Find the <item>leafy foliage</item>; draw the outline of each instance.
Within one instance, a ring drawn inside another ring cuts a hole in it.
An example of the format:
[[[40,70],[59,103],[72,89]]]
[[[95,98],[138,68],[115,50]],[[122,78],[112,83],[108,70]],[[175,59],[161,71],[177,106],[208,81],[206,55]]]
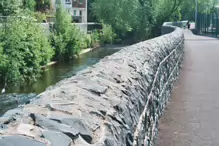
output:
[[[94,47],[95,48],[99,46],[100,44],[100,35],[98,31],[96,30],[92,32],[91,35],[91,47]]]
[[[52,38],[53,45],[56,50],[56,54],[55,58],[59,60],[68,60],[73,58],[74,56],[79,54],[81,50],[90,47],[97,47],[101,44],[110,43],[112,43],[115,37],[115,33],[113,31],[111,26],[109,25],[103,25],[103,29],[101,34],[97,31],[95,31],[90,35],[85,34],[81,32],[77,26],[71,23],[72,22],[72,18],[71,17],[68,13],[61,5],[61,3],[60,2],[58,8],[57,6],[56,16],[56,20],[54,32]]]
[[[92,9],[94,14],[100,22],[111,25],[113,29],[113,30],[118,36],[119,37],[123,37],[127,35],[131,32],[136,36],[133,37],[139,38],[144,37],[148,37],[151,26],[153,22],[153,14],[152,3],[148,0],[110,0],[112,1],[104,0],[96,0],[92,5]]]
[[[6,55],[4,54],[3,53],[3,48],[1,43],[0,50],[0,80],[1,84],[3,82],[5,82],[6,72],[7,74],[6,69],[7,71],[8,62],[9,62]]]
[[[70,59],[74,57],[74,55],[79,54],[80,50],[86,48],[87,46],[86,39],[86,35],[79,31],[81,30],[71,23],[72,22],[72,18],[71,17],[68,13],[61,5],[61,3],[60,2],[58,8],[57,6],[56,18],[55,29],[52,37],[53,39],[53,45],[56,49],[56,59],[63,60]]]
[[[6,16],[18,14],[22,12],[24,10],[29,10],[34,11],[36,3],[35,4],[35,0],[0,0],[0,13],[2,16]]]
[[[36,3],[35,0],[23,0],[23,9],[27,9],[33,11],[35,10]]]
[[[113,29],[119,37],[124,36],[130,35],[135,39],[140,41],[141,40],[147,39],[154,36],[159,35],[161,28],[162,24],[166,21],[175,21],[180,20],[186,18],[194,19],[195,7],[195,1],[193,0],[139,0],[95,0],[92,4],[92,11],[94,16],[101,22],[111,25]],[[199,6],[199,11],[210,11],[209,7],[213,6],[215,0],[198,0]]]
[[[43,30],[40,26],[32,22],[28,19],[24,19],[13,17],[15,18],[9,20],[6,26],[5,30],[1,30],[2,34],[1,35],[1,41],[2,43],[0,49],[1,62],[0,63],[0,78],[8,78],[7,82],[25,81],[29,81],[34,80],[39,76],[41,71],[40,67],[48,63],[53,55],[54,54],[46,36],[44,35]]]
[[[22,0],[0,0],[0,14],[4,16],[12,15],[14,14],[18,14],[21,10],[22,4]]]
[[[195,20],[195,12],[196,6],[195,1],[185,0],[180,7],[180,11],[182,15],[182,19],[189,20]],[[201,13],[208,13],[212,11],[213,10],[216,3],[216,0],[198,0],[198,12]]]
[[[103,25],[102,32],[99,37],[100,37],[100,40],[102,44],[109,44],[113,43],[114,39],[115,41],[116,35],[113,31],[111,26],[107,24],[101,24]]]
[[[44,19],[45,21],[46,19],[46,14],[41,12],[35,12],[34,15],[37,21],[37,22],[42,23]]]
[[[49,9],[50,9],[51,5],[50,0],[35,0],[36,4],[36,10],[39,11],[44,12]]]
[[[92,5],[92,9],[94,14],[99,21],[110,25],[114,28],[114,31],[118,34],[122,36],[124,36],[127,32],[132,30],[132,24],[136,22],[134,21],[132,21],[136,9],[135,9],[137,4],[137,0],[95,0]]]

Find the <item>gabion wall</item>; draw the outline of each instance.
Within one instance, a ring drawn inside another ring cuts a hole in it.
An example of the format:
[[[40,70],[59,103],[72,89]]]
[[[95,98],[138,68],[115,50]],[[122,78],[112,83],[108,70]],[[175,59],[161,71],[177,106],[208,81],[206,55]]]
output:
[[[49,88],[36,99],[32,101],[28,104],[7,112],[4,116],[0,118],[0,145],[9,146],[22,146],[26,145],[35,146],[106,146],[152,146],[156,137],[158,121],[169,98],[175,81],[179,75],[179,71],[184,55],[183,51],[184,37],[182,29],[172,27],[169,34],[130,46],[114,54],[103,59],[97,64],[80,72],[75,76],[64,80]]]

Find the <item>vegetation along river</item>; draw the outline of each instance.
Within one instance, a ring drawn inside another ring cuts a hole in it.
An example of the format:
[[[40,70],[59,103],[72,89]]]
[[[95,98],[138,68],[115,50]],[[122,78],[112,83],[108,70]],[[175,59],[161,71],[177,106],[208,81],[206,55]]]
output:
[[[121,49],[121,46],[109,46],[102,48],[96,49],[92,51],[85,54],[80,55],[80,57],[70,62],[66,63],[58,63],[50,67],[44,72],[42,73],[42,77],[38,79],[38,81],[30,85],[10,86],[9,84],[6,88],[6,93],[4,94],[0,94],[0,116],[6,112],[6,111],[17,107],[18,105],[27,103],[29,100],[34,98],[40,93],[46,90],[47,87],[52,85],[65,78],[71,77],[79,71],[80,71],[92,65],[96,64],[99,60],[116,52],[120,49]],[[0,89],[2,89],[4,85],[0,83]]]

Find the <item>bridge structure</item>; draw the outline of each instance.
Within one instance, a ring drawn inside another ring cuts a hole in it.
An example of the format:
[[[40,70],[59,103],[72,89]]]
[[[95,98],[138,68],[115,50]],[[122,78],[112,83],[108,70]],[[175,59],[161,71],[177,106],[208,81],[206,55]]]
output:
[[[180,75],[179,80],[176,85],[174,90],[169,104],[161,119],[159,126],[159,134],[157,142],[157,146],[214,146],[219,145],[219,138],[218,140],[219,130],[218,126],[219,118],[218,120],[219,102],[218,94],[219,88],[219,79],[217,75],[219,74],[218,63],[219,65],[219,40],[215,38],[206,37],[202,36],[197,36],[191,33],[191,31],[184,31],[185,37],[185,57],[182,69]]]
[[[172,26],[167,25],[162,28],[163,35],[159,37],[129,46],[114,54],[105,58],[95,65],[78,73],[74,76],[64,80],[49,88],[35,99],[26,104],[5,113],[0,119],[0,146],[146,146],[159,145],[163,146],[180,145],[186,145],[213,144],[217,145],[217,120],[216,115],[218,107],[217,101],[217,63],[218,43],[216,39],[194,36],[191,32]]]

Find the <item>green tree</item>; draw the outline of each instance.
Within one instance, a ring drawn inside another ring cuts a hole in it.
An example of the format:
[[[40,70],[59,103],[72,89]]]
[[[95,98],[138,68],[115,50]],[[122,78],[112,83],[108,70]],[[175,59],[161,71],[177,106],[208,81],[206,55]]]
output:
[[[195,20],[195,12],[196,6],[195,1],[187,0],[183,1],[183,2],[180,7],[181,12],[180,12],[182,16],[182,19],[189,20]],[[213,10],[214,10],[214,7],[216,3],[216,0],[198,0],[198,12],[201,13],[208,13]]]
[[[7,77],[7,82],[25,81],[29,81],[36,80],[40,75],[41,70],[41,66],[46,65],[50,60],[53,55],[53,50],[50,45],[47,38],[44,34],[43,29],[37,24],[28,19],[23,19],[16,17],[14,17],[9,19],[5,29],[0,31],[2,32],[0,42],[2,42],[0,48],[1,61],[0,64],[0,73],[1,73],[0,77],[3,78]]]
[[[128,32],[132,31],[133,27],[133,26],[135,23],[135,16],[136,10],[138,3],[138,1],[136,0],[95,0],[92,4],[92,9],[93,13],[99,21],[112,26],[115,32],[119,35],[123,36]]]
[[[51,4],[50,1],[51,0],[35,0],[36,6],[36,10],[39,11],[43,12],[49,9],[50,9]]]
[[[0,0],[0,15],[4,16],[15,15],[20,13],[25,10],[29,10],[34,11],[36,3],[35,4],[35,0]]]
[[[142,40],[147,39],[154,36],[160,35],[161,27],[164,22],[169,21],[176,21],[187,18],[190,19],[194,19],[195,7],[195,0],[109,0],[95,0],[92,4],[92,11],[96,18],[101,22],[111,25],[113,29],[119,37],[126,36],[131,36],[138,41]],[[212,11],[213,6],[216,0],[198,0],[199,12],[207,12]]]
[[[88,2],[87,6],[88,4],[87,8],[88,6],[88,22],[96,22],[97,21],[95,15],[92,14],[92,3],[96,0],[89,0],[86,2]]]
[[[61,5],[60,0],[57,8],[56,15],[55,29],[52,37],[53,39],[53,45],[56,49],[56,59],[63,60],[73,59],[71,58],[75,57],[73,56],[79,54],[80,50],[86,48],[87,46],[86,39],[86,35],[79,31],[81,30],[71,23],[72,22],[72,18],[71,17],[68,13]]]
[[[152,28],[154,24],[155,19],[154,17],[154,13],[152,5],[152,1],[150,0],[139,0],[138,8],[136,9],[137,13],[136,12],[135,20],[136,24],[134,28],[135,30],[135,36],[137,40],[144,40],[149,38],[153,36],[152,32]]]
[[[3,83],[4,83],[6,79],[4,78],[6,78],[7,70],[8,62],[9,62],[6,55],[3,53],[3,48],[1,43],[0,45],[0,82]]]
[[[26,9],[33,11],[35,10],[36,3],[35,0],[23,0],[23,8]]]
[[[71,30],[71,25],[72,19],[68,12],[63,8],[60,1],[57,2],[59,2],[57,7],[56,14],[56,18],[55,27],[56,33],[62,33],[62,34],[67,32],[70,28]]]
[[[158,32],[154,30],[159,30],[163,22],[171,20],[179,11],[179,7],[183,1],[179,0],[109,0],[95,0],[92,5],[92,9],[93,13],[97,18],[101,22],[111,25],[113,29],[117,34],[119,36],[129,35],[135,37],[133,38],[139,41],[142,40],[147,39],[153,36]]]
[[[99,38],[102,44],[112,44],[116,37],[116,35],[113,31],[111,26],[106,24],[102,24],[103,26],[102,33],[100,33],[99,37],[101,38]]]
[[[17,14],[21,11],[22,5],[22,0],[0,0],[0,14],[4,16],[6,16],[10,15]]]

